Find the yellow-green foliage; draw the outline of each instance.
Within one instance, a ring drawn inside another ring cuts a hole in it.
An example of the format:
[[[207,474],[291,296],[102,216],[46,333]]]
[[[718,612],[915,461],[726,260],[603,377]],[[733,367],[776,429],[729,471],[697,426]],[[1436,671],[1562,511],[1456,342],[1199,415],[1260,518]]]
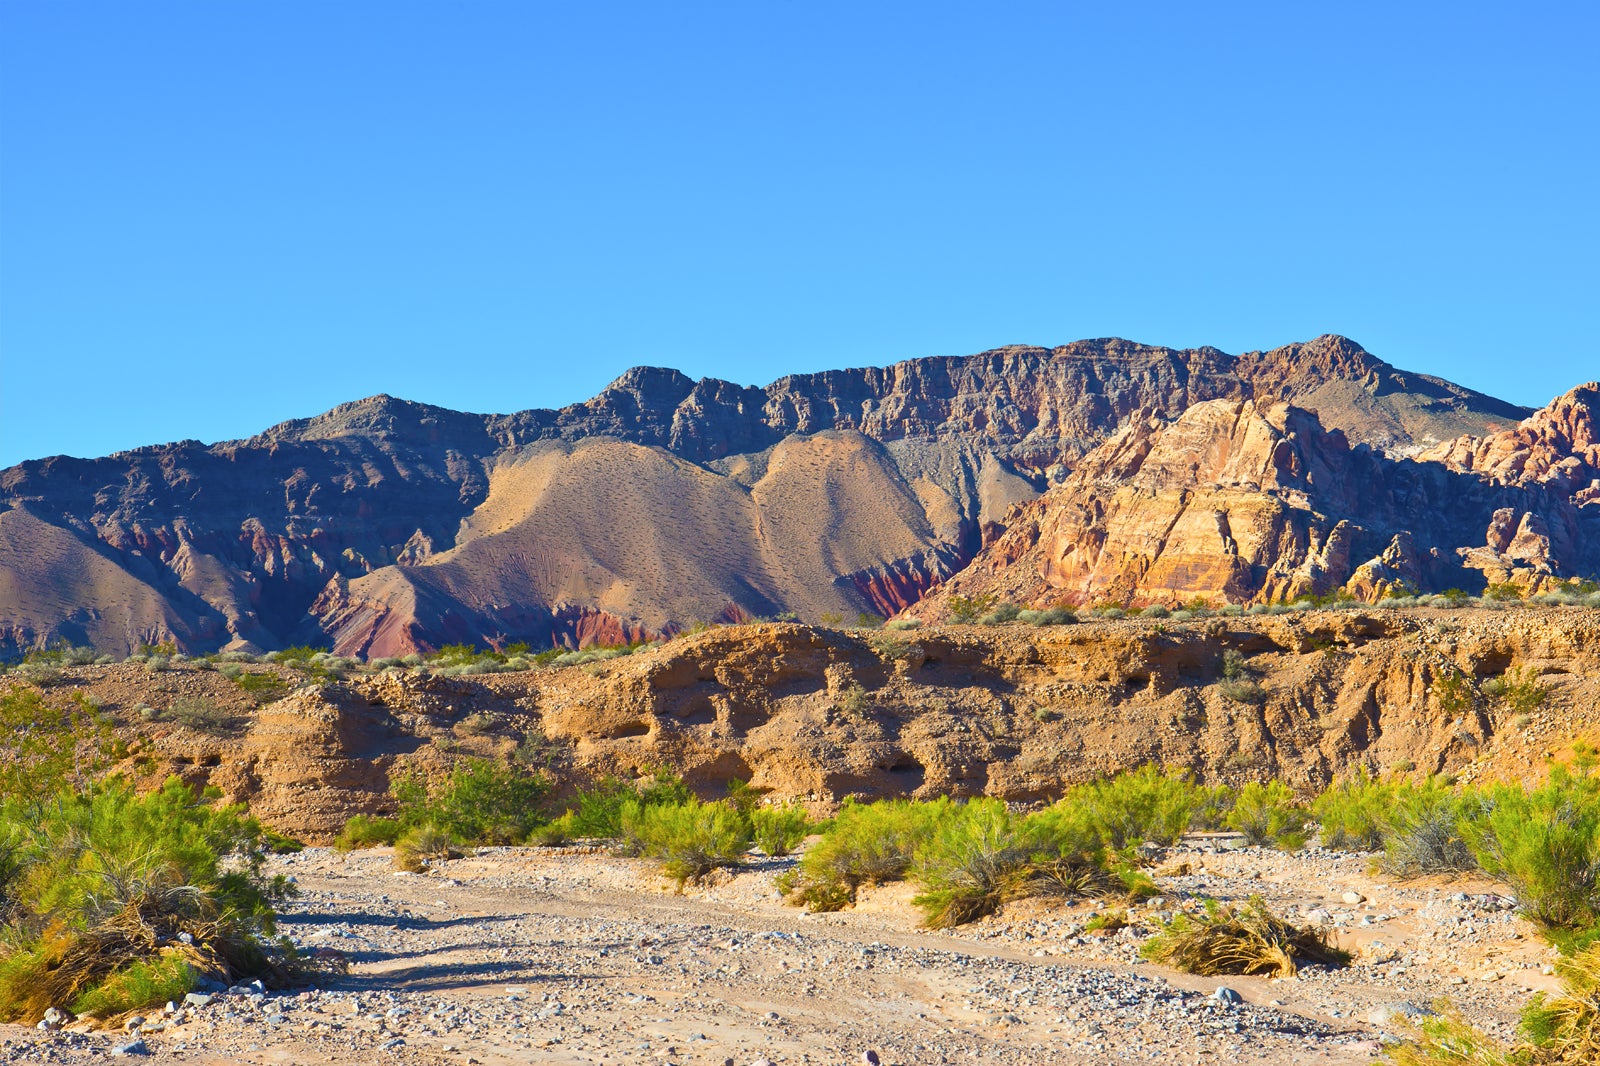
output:
[[[1549,693],[1549,689],[1532,667],[1517,668],[1509,666],[1502,676],[1484,683],[1482,688],[1485,693],[1504,702],[1513,712],[1530,713],[1543,704]]]
[[[807,850],[799,867],[779,883],[790,901],[817,910],[835,910],[853,901],[859,886],[911,877],[921,889],[914,900],[931,928],[957,925],[988,914],[1008,900],[1041,895],[1100,895],[1134,899],[1155,891],[1151,881],[1121,861],[1109,862],[1102,835],[1106,830],[1091,804],[1064,801],[1027,817],[1011,812],[1000,799],[981,798],[958,804],[944,798],[929,802],[889,801],[871,804],[847,803],[819,841]]]
[[[928,927],[941,928],[963,924],[996,910],[1005,897],[1006,887],[1034,851],[1022,826],[1023,819],[1011,814],[1002,800],[974,799],[962,806],[947,810],[916,849],[912,874],[922,890],[912,901],[923,910]]]
[[[645,806],[686,803],[692,796],[679,776],[659,768],[651,775],[637,782],[629,782],[608,775],[591,788],[578,791],[565,817],[567,838],[619,838],[622,833],[622,809],[630,800]]]
[[[1455,790],[1441,778],[1431,776],[1419,782],[1405,782],[1395,787],[1384,824],[1384,853],[1377,864],[1381,870],[1394,876],[1409,877],[1470,871],[1477,868],[1478,862],[1464,832],[1463,825],[1481,812],[1481,804],[1473,792]]]
[[[1478,860],[1485,871],[1506,881],[1514,889],[1522,914],[1550,928],[1584,931],[1600,922],[1600,778],[1584,770],[1573,772],[1556,766],[1543,786],[1528,793],[1516,786],[1497,786],[1483,797],[1481,815],[1463,826]]]
[[[1559,961],[1555,967],[1563,988],[1558,994],[1537,994],[1523,1012],[1520,1040],[1511,1047],[1477,1030],[1452,1008],[1413,1026],[1407,1041],[1388,1050],[1389,1058],[1399,1066],[1591,1066],[1600,1061],[1600,945],[1594,945],[1572,958]]]
[[[457,857],[460,853],[456,848],[449,832],[435,825],[424,823],[409,828],[396,839],[392,862],[397,869],[410,872],[420,872],[427,868],[427,863]]]
[[[1076,808],[1104,845],[1116,851],[1147,841],[1170,846],[1188,830],[1195,810],[1202,802],[1204,790],[1196,786],[1186,771],[1164,771],[1153,764],[1147,764],[1135,770],[1070,789],[1055,807],[1065,810]]]
[[[75,1014],[90,1014],[101,1017],[110,1017],[173,1000],[181,1001],[184,995],[196,987],[198,975],[183,950],[169,950],[154,959],[136,961],[119,970],[71,1003],[70,1010]]]
[[[1523,1015],[1523,1028],[1529,1042],[1550,1062],[1600,1064],[1600,944],[1593,944],[1573,957],[1556,962],[1556,971],[1562,982],[1562,991],[1555,995],[1537,994]]]
[[[1272,844],[1287,850],[1295,850],[1305,843],[1304,828],[1309,819],[1309,813],[1298,804],[1293,790],[1281,781],[1272,781],[1265,784],[1251,782],[1240,790],[1227,820],[1229,828],[1242,833],[1250,844]]]
[[[248,672],[241,673],[232,679],[241,689],[252,696],[260,703],[269,703],[281,697],[288,692],[290,685],[274,672]]]
[[[755,842],[768,856],[784,856],[790,854],[810,832],[811,824],[805,810],[798,806],[791,805],[779,807],[758,807],[749,812]]]
[[[1499,1041],[1478,1031],[1455,1010],[1445,1010],[1439,1015],[1422,1019],[1413,1029],[1410,1039],[1386,1050],[1387,1057],[1398,1066],[1510,1066],[1527,1060],[1513,1057],[1512,1050]]]
[[[749,821],[729,803],[705,803],[693,799],[681,804],[642,804],[637,801],[625,802],[621,813],[624,839],[635,842],[637,853],[658,860],[664,873],[678,881],[679,885],[700,880],[713,869],[739,864],[750,847],[751,830]]]
[[[228,978],[273,972],[273,894],[282,888],[262,879],[263,837],[260,827],[236,809],[211,805],[173,778],[157,793],[139,797],[125,783],[113,782],[78,792],[67,790],[29,803],[13,797],[0,807],[0,852],[6,856],[0,895],[9,903],[0,940],[7,946],[0,967],[0,1018],[32,1022],[49,1006],[79,1003],[123,1011],[165,1000],[183,975],[206,971]],[[176,948],[180,932],[188,934],[193,945]]]
[[[930,835],[941,815],[953,806],[947,798],[924,803],[902,800],[862,804],[847,800],[822,840],[807,849],[794,876],[788,880],[786,893],[792,902],[806,905],[813,911],[837,910],[852,901],[859,886],[903,879],[920,844]]]
[[[447,832],[457,842],[468,844],[508,844],[521,842],[547,820],[543,805],[551,787],[547,779],[522,767],[484,759],[469,759],[456,763],[447,779],[429,788],[415,777],[399,778],[390,787],[400,806],[398,819],[404,829],[429,824]]]
[[[348,820],[333,846],[341,852],[395,844],[404,829],[398,819],[381,818],[360,814]]]
[[[1313,802],[1312,811],[1321,827],[1321,843],[1328,848],[1374,851],[1383,846],[1389,815],[1394,801],[1395,785],[1372,777],[1361,767],[1352,777],[1326,790]]]
[[[25,802],[53,795],[65,786],[85,787],[105,765],[114,745],[111,721],[88,699],[48,701],[35,690],[12,687],[0,693],[0,736],[4,737],[4,753],[0,757],[0,802],[15,798]]]

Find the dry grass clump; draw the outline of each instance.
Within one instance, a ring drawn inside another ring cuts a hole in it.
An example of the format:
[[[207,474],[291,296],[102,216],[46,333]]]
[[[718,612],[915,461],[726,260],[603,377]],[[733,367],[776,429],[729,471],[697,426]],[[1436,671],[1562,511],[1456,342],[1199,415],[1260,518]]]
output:
[[[1271,913],[1259,897],[1252,897],[1245,906],[1228,908],[1208,899],[1204,916],[1178,915],[1144,946],[1141,953],[1149,959],[1170,965],[1180,970],[1204,976],[1235,975],[1294,976],[1301,962],[1344,967],[1351,956],[1329,944],[1327,933],[1313,926],[1297,927]]]
[[[1564,1064],[1600,1063],[1600,944],[1594,944],[1574,956],[1557,962],[1556,970],[1563,983],[1563,991],[1556,996],[1537,995],[1524,1013],[1523,1028],[1529,1039],[1543,1057],[1536,1061]]]
[[[1410,1028],[1409,1039],[1387,1052],[1396,1066],[1591,1066],[1600,1060],[1600,945],[1593,945],[1573,957],[1556,963],[1564,989],[1557,995],[1537,994],[1522,1014],[1522,1039],[1511,1047],[1477,1030],[1457,1011],[1441,1003],[1439,1016],[1425,1019]]]

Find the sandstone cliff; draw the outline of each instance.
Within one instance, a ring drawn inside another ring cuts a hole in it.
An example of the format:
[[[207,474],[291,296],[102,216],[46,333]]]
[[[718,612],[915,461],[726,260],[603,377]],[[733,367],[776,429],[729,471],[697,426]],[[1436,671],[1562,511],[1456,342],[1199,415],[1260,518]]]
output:
[[[911,610],[923,618],[942,618],[951,596],[990,597],[1034,605],[1095,602],[1180,604],[1199,596],[1213,603],[1291,600],[1345,589],[1368,600],[1397,587],[1481,590],[1490,581],[1519,580],[1527,584],[1595,573],[1600,567],[1600,519],[1593,508],[1578,508],[1567,481],[1527,478],[1506,481],[1438,463],[1398,459],[1362,445],[1353,448],[1340,430],[1325,430],[1314,414],[1288,405],[1218,400],[1197,404],[1171,423],[1152,417],[1136,419],[1085,458],[1066,482],[1008,514],[1006,531],[946,585]]]
[[[327,840],[352,813],[389,810],[388,777],[403,771],[437,774],[463,755],[531,757],[566,788],[610,772],[631,775],[662,764],[677,768],[703,796],[720,795],[732,776],[824,809],[845,797],[993,795],[1017,801],[1048,800],[1071,783],[1150,761],[1192,768],[1205,781],[1239,783],[1278,775],[1311,790],[1359,766],[1511,777],[1543,775],[1547,752],[1562,758],[1575,740],[1600,740],[1600,618],[1594,610],[1520,607],[1505,611],[1329,611],[1261,618],[1107,622],[1061,627],[945,627],[901,633],[829,630],[788,624],[716,628],[603,664],[466,678],[383,673],[305,687],[261,709],[217,673],[181,668],[153,675],[138,664],[71,668],[67,686],[45,690],[52,701],[92,695],[117,719],[131,752],[123,770],[151,783],[169,774],[217,786],[275,826],[311,840]],[[162,708],[183,697],[204,698],[238,716],[232,736],[199,733],[134,713],[139,702]],[[1481,688],[1510,667],[1549,687],[1549,696],[1526,721]],[[1230,700],[1221,684],[1224,654],[1238,652],[1263,689],[1249,703]],[[1463,679],[1452,699],[1440,693],[1440,678]]]

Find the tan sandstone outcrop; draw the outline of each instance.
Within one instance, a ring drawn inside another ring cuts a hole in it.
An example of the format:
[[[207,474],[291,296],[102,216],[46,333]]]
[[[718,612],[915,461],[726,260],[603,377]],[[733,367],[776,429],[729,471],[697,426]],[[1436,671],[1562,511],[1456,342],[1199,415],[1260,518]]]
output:
[[[214,783],[276,827],[313,841],[328,840],[351,814],[393,809],[385,784],[395,772],[439,774],[461,756],[520,757],[546,769],[564,789],[606,773],[631,776],[661,765],[676,769],[704,796],[718,796],[734,776],[824,810],[847,796],[993,795],[1016,801],[1047,800],[1073,782],[1151,761],[1192,768],[1203,780],[1232,783],[1278,775],[1308,790],[1359,767],[1517,776],[1542,772],[1545,757],[1600,729],[1600,614],[1590,610],[1523,607],[1505,611],[1328,611],[1256,618],[1105,622],[1046,628],[961,626],[903,632],[830,630],[779,624],[717,628],[604,663],[510,674],[449,677],[385,672],[307,688],[258,710],[220,676],[182,668],[154,676],[136,664],[72,668],[68,686],[46,691],[52,700],[92,694],[118,719],[132,750],[124,769],[152,785],[171,772],[197,784]],[[1475,691],[1463,705],[1441,702],[1436,682],[1456,674],[1475,684],[1514,667],[1547,684],[1551,693],[1530,722],[1511,729],[1512,710]],[[239,714],[232,735],[204,734],[132,713],[138,702],[161,707],[180,695],[206,698]],[[1239,652],[1263,691],[1255,701],[1230,701],[1219,682],[1229,650]]]

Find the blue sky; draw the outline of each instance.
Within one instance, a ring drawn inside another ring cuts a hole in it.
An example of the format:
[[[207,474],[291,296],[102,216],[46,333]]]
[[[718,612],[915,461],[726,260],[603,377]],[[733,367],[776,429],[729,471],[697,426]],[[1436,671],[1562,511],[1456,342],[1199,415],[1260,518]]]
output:
[[[87,455],[175,438],[227,439],[377,391],[474,411],[556,406],[589,396],[628,366],[647,362],[754,384],[799,371],[1106,335],[1240,351],[1341,331],[1390,361],[1532,405],[1600,374],[1600,129],[1600,16],[1593,4],[699,4],[73,2],[0,1],[0,465],[52,453]]]

